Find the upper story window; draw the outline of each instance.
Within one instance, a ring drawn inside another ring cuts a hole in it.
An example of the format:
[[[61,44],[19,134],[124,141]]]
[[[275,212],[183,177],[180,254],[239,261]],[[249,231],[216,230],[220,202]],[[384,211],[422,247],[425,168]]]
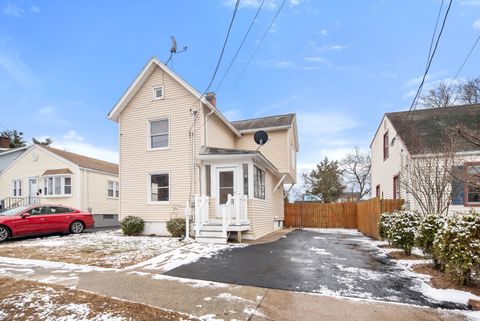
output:
[[[44,176],[44,196],[71,196],[72,192],[72,181],[71,176],[61,175],[54,176]]]
[[[157,87],[153,88],[153,100],[160,100],[164,98],[164,87],[162,86]]]
[[[265,199],[265,171],[256,166],[254,166],[254,197],[257,198],[261,199]]]
[[[149,129],[150,133],[149,134],[150,138],[149,147],[151,149],[165,149],[169,147],[169,121],[168,117],[163,119],[155,120],[149,122]]]
[[[383,137],[383,156],[384,160],[388,159],[389,155],[389,137],[388,132],[386,132]]]
[[[480,203],[480,187],[478,186],[471,186],[473,185],[467,183],[465,187],[466,193],[466,203],[470,205],[472,204],[479,205]],[[467,177],[480,177],[480,164],[472,164],[466,166],[467,173]]]
[[[22,196],[22,181],[19,179],[13,179],[12,182],[12,196],[14,197],[18,197]]]
[[[119,196],[119,182],[117,181],[108,180],[108,185],[107,196],[110,198],[118,198]]]
[[[396,199],[400,199],[400,175],[395,175],[393,179],[393,198]]]

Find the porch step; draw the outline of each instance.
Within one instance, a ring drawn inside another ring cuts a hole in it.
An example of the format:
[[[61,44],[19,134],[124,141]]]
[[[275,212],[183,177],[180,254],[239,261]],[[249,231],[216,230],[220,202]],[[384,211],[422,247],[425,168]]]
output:
[[[223,232],[221,231],[216,231],[206,230],[202,229],[201,231],[200,229],[200,237],[222,237]]]
[[[223,227],[222,224],[214,224],[206,223],[208,224],[204,224],[201,228],[202,231],[216,231],[221,232],[223,231]]]
[[[198,236],[194,239],[198,242],[203,243],[225,244],[227,244],[227,238],[223,237],[214,237],[210,236],[208,237]]]
[[[221,223],[214,222],[210,222],[203,225],[202,226],[200,230],[199,235],[196,236],[196,242],[210,243],[223,244],[227,244],[227,238],[223,236],[223,227]]]

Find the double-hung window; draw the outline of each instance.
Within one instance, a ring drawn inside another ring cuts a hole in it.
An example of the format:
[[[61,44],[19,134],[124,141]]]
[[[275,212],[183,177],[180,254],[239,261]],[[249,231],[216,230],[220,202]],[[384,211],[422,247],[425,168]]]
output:
[[[12,182],[12,196],[14,197],[18,197],[22,196],[22,181],[19,179],[13,179]]]
[[[393,177],[393,198],[396,199],[400,199],[400,175],[397,175]]]
[[[254,166],[254,197],[260,199],[265,199],[265,171],[256,166]]]
[[[467,182],[465,187],[466,193],[465,197],[466,199],[466,204],[471,205],[476,205],[480,204],[480,188],[478,185],[474,185],[470,184]],[[477,181],[478,178],[480,178],[480,164],[468,164],[467,166],[466,164],[467,176],[467,181]]]
[[[119,182],[117,181],[108,180],[108,189],[107,194],[109,198],[118,198],[119,196]]]
[[[161,173],[157,174],[149,174],[150,180],[150,187],[149,185],[150,192],[150,196],[149,200],[153,203],[158,202],[168,202],[170,198],[170,194],[169,173]]]
[[[61,175],[57,175],[53,176],[44,176],[44,196],[71,196],[72,192],[72,181],[71,176]]]
[[[151,149],[165,149],[169,147],[169,121],[168,117],[163,119],[149,121],[149,140],[150,138],[149,147]]]
[[[386,132],[383,137],[383,156],[384,160],[388,159],[389,155],[389,136],[388,132]]]

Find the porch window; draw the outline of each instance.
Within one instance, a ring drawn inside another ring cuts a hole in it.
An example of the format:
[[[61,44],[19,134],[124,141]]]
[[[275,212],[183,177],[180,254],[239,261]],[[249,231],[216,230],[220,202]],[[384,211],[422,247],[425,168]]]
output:
[[[211,196],[211,165],[205,165],[205,172],[206,178],[205,176],[206,182],[206,194],[207,196]]]
[[[393,179],[393,198],[396,199],[400,199],[400,177],[399,175],[395,175]]]
[[[60,175],[54,176],[44,176],[44,196],[71,196],[72,192],[72,181],[70,176]]]
[[[378,197],[380,197],[380,185],[377,185],[376,188],[375,196]]]
[[[118,198],[119,196],[119,182],[117,181],[108,180],[108,189],[107,194],[109,198]]]
[[[244,164],[242,165],[243,171],[243,185],[244,195],[248,196],[249,195],[248,186],[248,164]]]
[[[12,196],[14,197],[18,197],[22,196],[22,181],[19,179],[13,179],[12,182]]]
[[[254,166],[254,197],[257,198],[261,199],[265,199],[265,173],[263,170],[256,166]]]
[[[480,202],[480,186],[473,186],[470,184],[466,184],[467,204],[479,204]],[[480,177],[480,164],[477,164],[473,165],[467,165],[467,173],[468,181],[472,181],[474,177]]]
[[[160,174],[150,174],[150,202],[168,202],[170,194],[169,189],[170,191],[169,184],[169,173],[164,173]]]
[[[150,149],[160,149],[169,147],[169,118],[161,119],[160,120],[150,121]]]
[[[234,194],[234,172],[232,171],[222,171],[220,172],[219,173],[219,204],[226,204],[228,200],[228,196],[229,194],[233,196]]]
[[[383,137],[383,156],[384,160],[388,159],[389,155],[389,137],[388,132],[386,132]]]

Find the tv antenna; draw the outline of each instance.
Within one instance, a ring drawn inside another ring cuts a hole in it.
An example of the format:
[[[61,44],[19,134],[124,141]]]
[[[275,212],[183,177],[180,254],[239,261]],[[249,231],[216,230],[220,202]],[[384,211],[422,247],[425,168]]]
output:
[[[264,144],[266,144],[269,138],[267,132],[262,130],[258,130],[260,131],[255,132],[254,137],[254,141],[260,146],[257,148],[257,152]]]
[[[166,63],[167,66],[172,59],[174,54],[177,54],[183,52],[187,50],[187,46],[185,46],[179,51],[177,51],[177,44],[176,40],[174,36],[171,36],[171,43],[172,45],[170,51],[170,55]]]

